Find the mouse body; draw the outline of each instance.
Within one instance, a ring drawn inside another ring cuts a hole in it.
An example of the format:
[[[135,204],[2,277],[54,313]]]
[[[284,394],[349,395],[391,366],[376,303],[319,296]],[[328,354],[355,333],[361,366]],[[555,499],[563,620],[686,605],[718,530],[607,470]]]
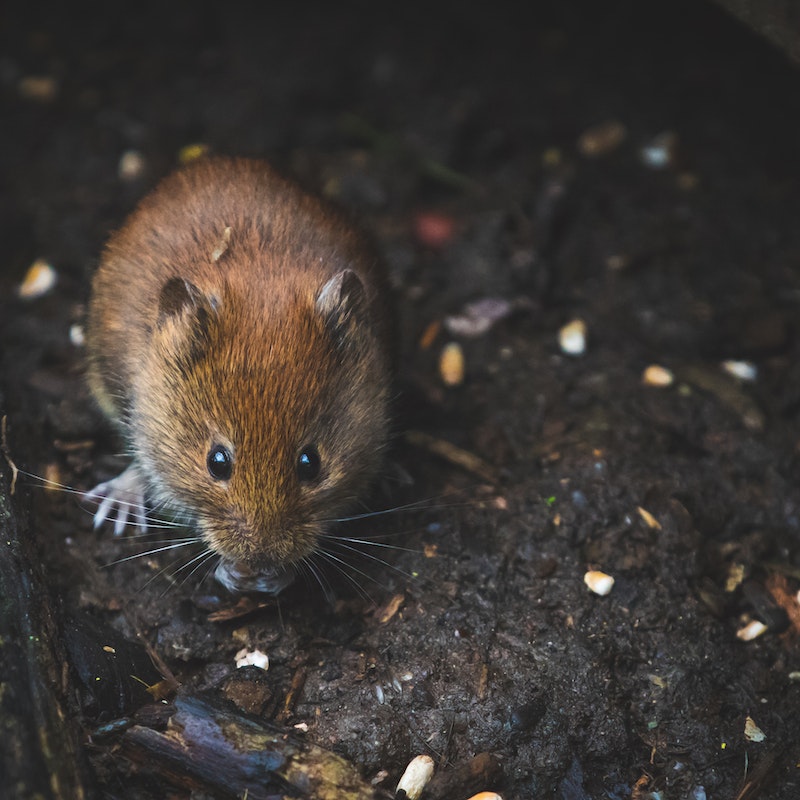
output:
[[[164,508],[196,529],[220,560],[217,577],[231,589],[277,591],[289,581],[294,566],[311,556],[327,529],[361,497],[378,471],[388,439],[392,328],[388,284],[376,250],[339,212],[258,160],[211,157],[193,162],[164,179],[109,239],[92,283],[86,333],[89,387],[100,408],[121,432],[133,461],[120,476],[95,488],[88,496],[98,502],[95,525],[113,517],[119,533],[131,517],[146,527],[145,497],[151,509]]]

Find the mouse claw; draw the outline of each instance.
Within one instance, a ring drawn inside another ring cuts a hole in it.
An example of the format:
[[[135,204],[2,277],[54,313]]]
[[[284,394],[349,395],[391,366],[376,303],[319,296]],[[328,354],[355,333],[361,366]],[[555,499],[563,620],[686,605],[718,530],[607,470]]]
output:
[[[97,489],[93,491],[93,497],[86,499],[93,500],[102,498],[94,515],[93,522],[93,528],[96,530],[104,523],[113,507],[113,499],[100,493]],[[103,488],[106,488],[103,483]]]
[[[93,520],[93,526],[96,530],[107,520],[114,520],[114,535],[119,536],[124,532],[131,516],[136,520],[137,527],[143,532],[147,530],[146,513],[144,502],[144,482],[137,467],[132,464],[116,478],[99,484],[90,491],[84,494],[84,500],[91,503],[99,502]]]

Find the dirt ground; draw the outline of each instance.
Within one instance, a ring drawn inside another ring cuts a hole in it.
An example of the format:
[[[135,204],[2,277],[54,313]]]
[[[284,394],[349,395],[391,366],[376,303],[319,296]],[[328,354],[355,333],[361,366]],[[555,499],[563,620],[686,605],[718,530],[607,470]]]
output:
[[[192,143],[223,153],[262,156],[352,211],[375,236],[389,263],[400,315],[401,360],[394,459],[414,483],[380,490],[371,506],[398,510],[354,523],[343,534],[366,541],[318,584],[300,579],[277,598],[253,598],[243,607],[211,579],[157,543],[92,531],[90,514],[71,493],[46,492],[33,477],[23,481],[51,583],[65,617],[91,638],[93,627],[133,642],[138,628],[187,691],[216,690],[248,712],[280,723],[351,760],[366,777],[391,790],[411,757],[427,752],[442,772],[456,772],[476,754],[491,752],[501,764],[497,775],[451,800],[488,788],[511,798],[781,800],[800,797],[800,336],[796,322],[800,303],[800,72],[777,53],[710,3],[568,2],[526,5],[311,3],[236,4],[138,3],[118,12],[112,4],[27,3],[4,9],[0,63],[2,379],[13,456],[21,468],[83,490],[118,472],[125,461],[83,386],[80,333],[91,274],[106,236]],[[108,741],[88,736],[97,726],[131,713],[141,697],[82,688],[79,694],[97,797],[142,798],[166,796],[147,770],[131,770]],[[32,262],[41,258],[53,265],[59,280],[47,294],[25,301],[16,292]],[[441,379],[438,355],[449,341],[462,346],[466,376],[452,388]],[[559,329],[576,318],[586,323],[586,352],[568,355],[559,344]],[[270,669],[235,669],[235,655],[241,650],[266,652]],[[614,576],[610,594],[593,594],[583,582],[588,569]],[[486,299],[501,318],[466,317],[465,304]],[[642,377],[649,364],[670,370],[670,385],[649,385]],[[141,172],[120,170],[128,151],[141,155]],[[767,630],[749,642],[740,633],[754,620]],[[722,366],[730,359],[746,372],[736,378]]]

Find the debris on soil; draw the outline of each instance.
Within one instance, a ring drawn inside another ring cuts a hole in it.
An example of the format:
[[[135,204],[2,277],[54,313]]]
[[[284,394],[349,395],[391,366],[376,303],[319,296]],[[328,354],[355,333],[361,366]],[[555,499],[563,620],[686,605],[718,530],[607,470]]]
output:
[[[751,382],[757,379],[757,368],[752,362],[740,360],[726,360],[722,362],[722,368],[730,375],[743,381]]]
[[[456,230],[455,220],[451,216],[438,212],[429,211],[416,214],[413,220],[413,226],[415,238],[421,245],[434,249],[438,249],[447,245],[454,237]]]
[[[433,759],[427,755],[417,755],[407,766],[396,787],[396,794],[397,800],[418,800],[433,776],[435,767]]]
[[[563,326],[559,331],[558,335],[560,348],[565,354],[572,355],[583,355],[586,349],[586,341],[587,327],[585,322],[580,319],[575,319]]]
[[[745,738],[749,741],[759,743],[765,741],[766,737],[764,733],[761,729],[750,716],[747,716],[745,721],[744,732]]]
[[[135,150],[127,150],[121,155],[118,165],[118,174],[121,180],[128,182],[138,180],[143,174],[146,167],[146,163],[142,154]]]
[[[671,131],[665,131],[655,137],[648,143],[641,148],[640,153],[643,163],[652,169],[659,170],[670,167],[673,163],[678,142],[677,134]]]
[[[18,286],[17,293],[19,297],[25,300],[30,300],[38,298],[48,293],[56,285],[58,276],[52,265],[43,259],[37,259],[29,268],[21,284]]]
[[[674,381],[674,375],[670,369],[655,364],[647,367],[642,374],[642,382],[646,385],[662,388],[672,385]]]
[[[620,122],[613,119],[590,127],[582,133],[578,141],[578,151],[587,158],[593,158],[606,155],[617,149],[627,137],[627,128]]]
[[[269,667],[269,659],[268,655],[257,649],[249,651],[246,647],[236,653],[235,658],[236,667],[240,668],[248,666],[253,666],[266,671]]]
[[[461,346],[458,342],[449,342],[442,349],[439,361],[439,369],[442,382],[449,387],[454,387],[459,385],[463,382],[465,375],[465,360],[463,350]]]
[[[589,589],[594,593],[601,596],[608,595],[614,586],[615,580],[612,576],[601,571],[591,570],[584,574],[584,582]]]
[[[736,636],[742,641],[748,642],[753,640],[764,634],[768,630],[768,626],[759,620],[752,620],[736,632]]]
[[[484,335],[499,321],[508,317],[513,309],[512,303],[503,298],[488,297],[466,304],[460,314],[446,317],[444,323],[447,330],[454,335],[469,337],[476,337]]]

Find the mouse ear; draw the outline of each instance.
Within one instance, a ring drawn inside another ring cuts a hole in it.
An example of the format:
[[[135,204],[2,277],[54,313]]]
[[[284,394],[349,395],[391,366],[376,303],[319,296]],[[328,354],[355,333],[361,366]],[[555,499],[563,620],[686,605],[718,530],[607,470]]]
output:
[[[345,269],[335,275],[324,284],[316,298],[316,309],[323,317],[331,329],[341,335],[351,328],[351,323],[367,313],[367,300],[365,286],[357,273],[349,269]]]
[[[173,346],[189,345],[189,353],[193,359],[201,357],[207,343],[209,322],[212,314],[218,308],[218,303],[214,297],[208,297],[194,284],[180,277],[174,277],[167,280],[162,286],[158,302],[157,328],[166,341],[171,341]]]
[[[202,304],[203,296],[199,289],[194,284],[180,277],[172,277],[164,283],[159,294],[158,315],[158,324],[161,325],[169,319],[175,317],[185,310],[189,310],[197,308]]]

